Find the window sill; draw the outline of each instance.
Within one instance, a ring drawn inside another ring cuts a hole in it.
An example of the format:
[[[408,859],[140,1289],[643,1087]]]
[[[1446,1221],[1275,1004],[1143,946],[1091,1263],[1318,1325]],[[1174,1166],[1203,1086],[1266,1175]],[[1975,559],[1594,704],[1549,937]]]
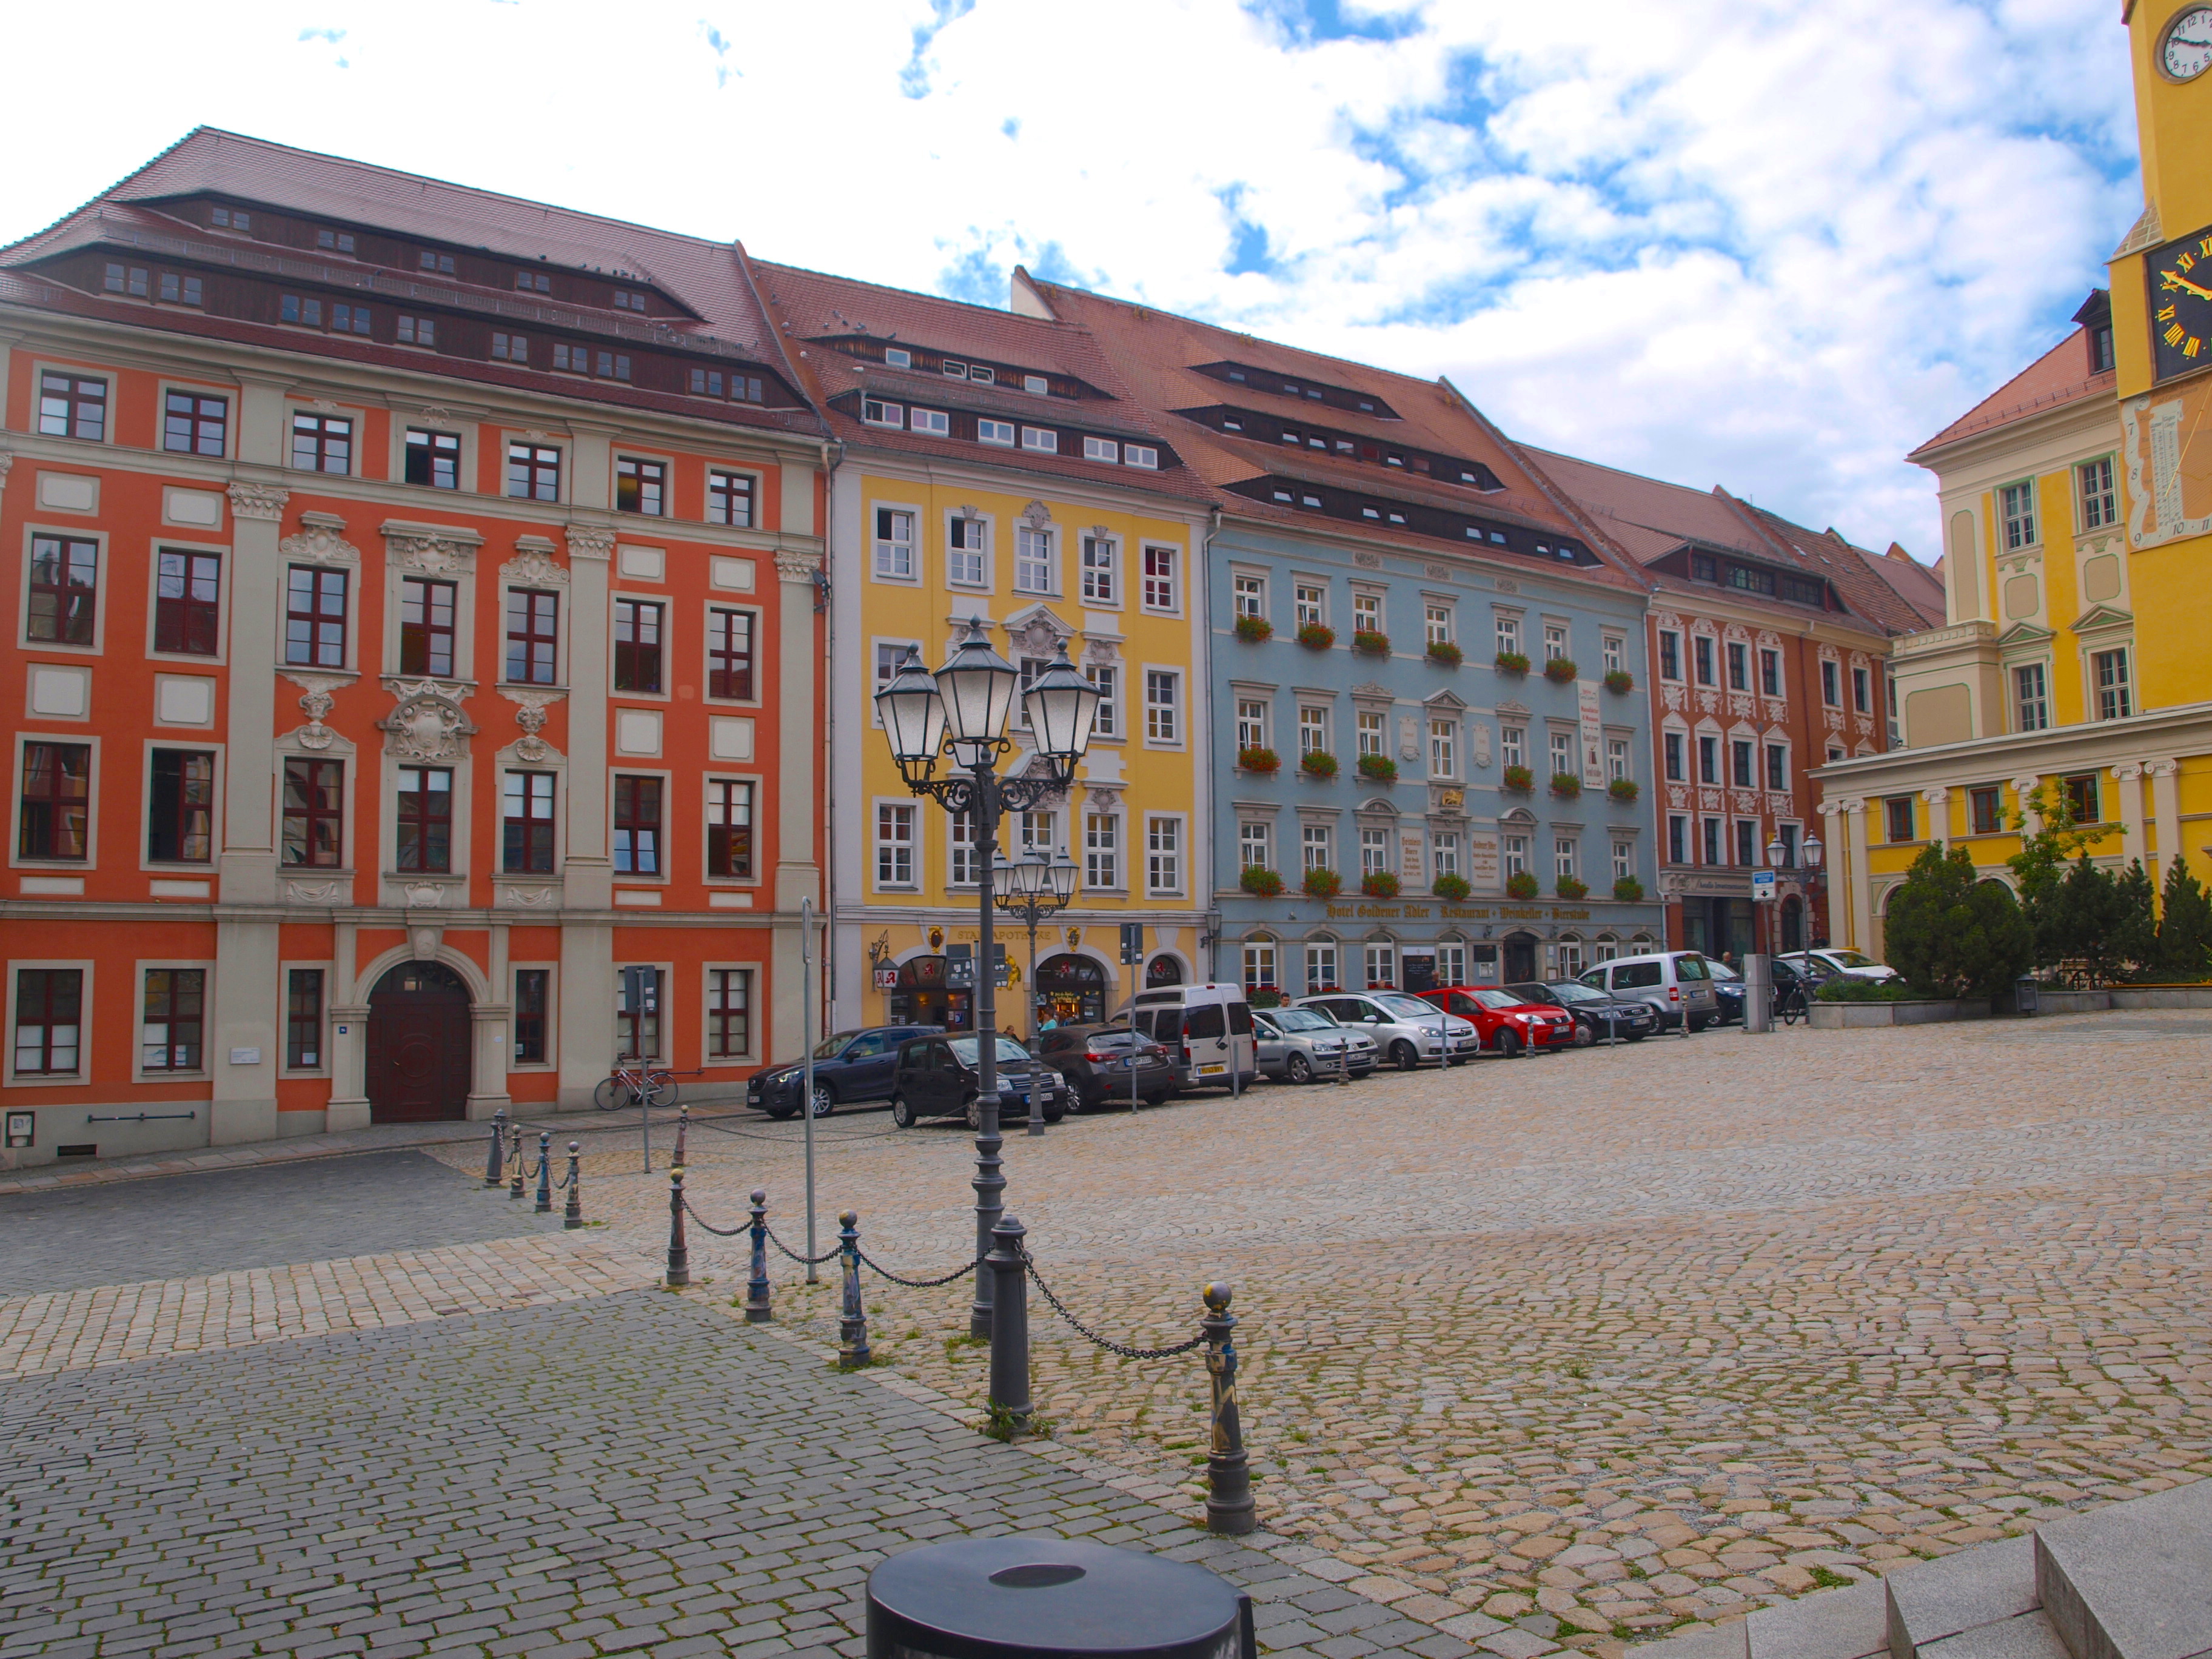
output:
[[[21,1074],[10,1073],[6,1079],[9,1088],[65,1087],[70,1086],[89,1087],[89,1077],[79,1074]]]

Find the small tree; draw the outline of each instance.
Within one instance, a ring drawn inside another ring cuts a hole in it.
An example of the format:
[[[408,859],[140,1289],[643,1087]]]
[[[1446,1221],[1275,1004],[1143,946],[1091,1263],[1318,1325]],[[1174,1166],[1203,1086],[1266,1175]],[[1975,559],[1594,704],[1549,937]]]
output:
[[[1888,905],[1883,935],[1887,954],[1916,994],[1934,999],[1990,995],[2030,966],[2035,951],[2033,932],[2008,889],[1998,882],[1980,880],[1967,849],[1956,848],[1947,855],[1941,843],[1932,843],[1919,855]]]
[[[2007,860],[2018,882],[2020,902],[2034,934],[2036,966],[2049,966],[2075,954],[2062,896],[2069,863],[2098,837],[2098,831],[2079,829],[2064,789],[2045,781],[2032,790],[2013,817],[2012,827],[2022,834],[2022,848]],[[2027,818],[2033,811],[2040,825],[2032,835],[2027,832]]]
[[[2200,981],[2212,972],[2212,899],[2187,868],[2184,858],[2176,855],[2170,862],[2161,896],[2161,914],[2157,932],[2157,966],[2161,973],[2180,981]]]
[[[2109,983],[2124,960],[2119,943],[2129,926],[2128,904],[2112,873],[2094,866],[2086,851],[2077,854],[2051,903],[2051,937],[2058,947],[2057,959],[2074,959],[2085,963],[2093,985]]]
[[[2118,919],[2110,943],[2114,959],[2129,964],[2138,974],[2152,966],[2158,956],[2157,931],[2154,887],[2139,859],[2130,860],[2128,869],[2117,878],[2115,885]]]

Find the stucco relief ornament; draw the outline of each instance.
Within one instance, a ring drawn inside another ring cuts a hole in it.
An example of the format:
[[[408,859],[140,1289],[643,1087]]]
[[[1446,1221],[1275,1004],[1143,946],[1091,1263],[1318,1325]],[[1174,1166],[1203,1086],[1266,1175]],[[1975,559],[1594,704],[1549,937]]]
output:
[[[288,901],[294,903],[334,905],[346,902],[348,896],[346,884],[337,880],[290,880],[286,883]]]
[[[6,450],[0,450],[0,493],[3,493],[15,459],[13,453]]]
[[[1753,698],[1749,694],[1730,693],[1729,699],[1729,708],[1732,716],[1738,719],[1751,719],[1755,713]]]
[[[1058,624],[1058,620],[1042,610],[1029,617],[1016,642],[1029,654],[1040,657],[1048,656],[1057,649],[1062,640],[1072,637],[1072,631]]]
[[[234,515],[242,519],[273,521],[281,520],[284,507],[289,501],[289,491],[280,487],[251,483],[233,483],[227,490]]]
[[[614,530],[599,526],[571,524],[565,528],[564,533],[571,558],[581,557],[604,561],[611,559],[616,538]]]
[[[811,582],[817,579],[822,570],[821,556],[801,550],[781,550],[775,555],[774,562],[779,580],[793,582]]]
[[[547,721],[546,708],[567,695],[562,691],[501,686],[499,694],[519,705],[514,721],[525,735],[513,745],[516,757],[530,763],[538,763],[555,753],[550,744],[540,735]]]
[[[1663,684],[1662,689],[1662,705],[1669,711],[1679,712],[1682,709],[1685,700],[1685,690],[1681,685],[1672,684]]]
[[[1825,726],[1830,730],[1839,732],[1843,728],[1844,718],[1841,710],[1834,708],[1825,708],[1823,712]]]
[[[398,759],[440,763],[466,754],[466,738],[477,730],[450,693],[434,681],[391,683],[400,700],[390,715],[376,724],[387,733],[386,752]]]
[[[1697,694],[1697,705],[1700,711],[1710,714],[1716,712],[1718,705],[1718,693],[1709,690],[1701,690]]]
[[[346,674],[323,674],[288,669],[283,677],[303,690],[297,705],[309,722],[295,735],[302,747],[319,751],[329,748],[337,734],[323,722],[333,706],[333,692],[351,681],[353,676]]]
[[[497,902],[501,906],[527,908],[552,908],[558,903],[560,895],[557,889],[550,884],[520,885],[501,884],[497,886]]]
[[[312,563],[337,566],[359,564],[361,556],[358,550],[338,533],[343,527],[343,522],[322,514],[304,515],[302,530],[279,541],[278,552],[285,559]],[[234,499],[240,486],[233,486]],[[247,516],[241,507],[240,516]]]
[[[507,582],[530,586],[566,586],[571,579],[568,567],[554,559],[551,544],[532,537],[519,544],[517,555],[502,564],[499,574]]]
[[[400,533],[386,535],[387,548],[394,562],[401,568],[440,575],[473,573],[475,549],[470,544],[438,536]]]

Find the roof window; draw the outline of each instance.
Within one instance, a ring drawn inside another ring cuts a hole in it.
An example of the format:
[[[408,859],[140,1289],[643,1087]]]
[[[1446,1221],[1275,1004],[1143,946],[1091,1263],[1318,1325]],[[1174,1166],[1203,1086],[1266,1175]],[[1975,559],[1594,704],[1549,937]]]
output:
[[[457,264],[454,256],[424,249],[418,253],[418,265],[420,269],[439,274],[457,275]],[[527,285],[519,279],[518,287]]]
[[[1048,395],[1050,389],[1048,379],[1044,375],[1025,374],[1023,378],[1023,388],[1026,392],[1036,395]]]
[[[251,229],[251,216],[247,212],[218,205],[211,210],[211,221],[214,225],[244,232]]]
[[[898,368],[909,368],[912,365],[912,352],[905,348],[887,347],[884,351],[884,361],[887,366]]]
[[[321,229],[317,232],[317,245],[319,249],[351,254],[356,250],[353,234],[337,232],[328,229]]]

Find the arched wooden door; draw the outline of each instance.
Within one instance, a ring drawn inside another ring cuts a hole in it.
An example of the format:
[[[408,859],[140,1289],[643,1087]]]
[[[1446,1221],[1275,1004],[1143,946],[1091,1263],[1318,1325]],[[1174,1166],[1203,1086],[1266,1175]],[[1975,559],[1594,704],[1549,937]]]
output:
[[[369,997],[365,1088],[374,1122],[403,1122],[464,1119],[471,1080],[471,1004],[466,987],[450,969],[435,962],[407,962],[391,969],[380,981]]]

